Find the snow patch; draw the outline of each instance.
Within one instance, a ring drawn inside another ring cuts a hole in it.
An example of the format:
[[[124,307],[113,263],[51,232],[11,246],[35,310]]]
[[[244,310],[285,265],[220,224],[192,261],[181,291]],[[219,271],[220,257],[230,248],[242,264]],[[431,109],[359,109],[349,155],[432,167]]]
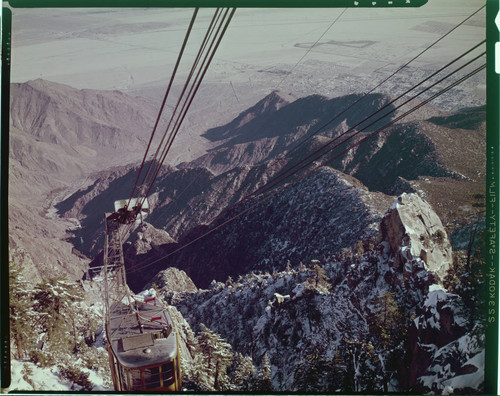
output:
[[[441,290],[440,291],[446,292],[447,291],[442,285],[438,284],[433,284],[429,286],[429,292],[437,291]]]
[[[478,389],[480,385],[484,382],[484,370],[479,370],[473,373],[457,376],[443,382],[445,388],[443,394],[448,394],[455,393],[455,389],[466,389],[464,388]]]
[[[23,362],[12,358],[11,363],[11,382],[12,384],[8,391],[31,391],[35,390],[52,391],[71,391],[71,384],[67,381],[62,380],[55,368],[42,368],[37,366],[31,362]],[[32,374],[24,375],[27,370],[31,371]],[[26,382],[25,378],[29,380],[31,382]]]

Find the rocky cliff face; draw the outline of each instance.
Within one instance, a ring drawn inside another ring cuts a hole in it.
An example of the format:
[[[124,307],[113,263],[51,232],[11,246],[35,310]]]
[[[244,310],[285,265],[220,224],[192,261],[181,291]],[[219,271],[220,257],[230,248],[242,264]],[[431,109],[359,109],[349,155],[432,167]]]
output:
[[[150,288],[154,284],[166,294],[171,295],[177,293],[191,293],[198,292],[198,289],[194,283],[185,272],[173,267],[171,267],[159,272],[153,277],[148,285],[146,285],[146,288]]]
[[[382,239],[387,241],[395,253],[396,251],[394,265],[398,268],[402,268],[415,257],[419,257],[425,264],[425,269],[436,278],[436,281],[442,281],[446,275],[449,268],[452,263],[452,257],[451,246],[441,221],[428,203],[424,201],[416,194],[409,195],[405,193],[402,194],[384,217],[381,226]]]
[[[134,238],[134,242],[132,243],[132,247],[136,255],[145,254],[151,250],[156,248],[161,245],[172,243],[175,242],[168,233],[162,230],[156,229],[149,224],[145,222],[142,223],[134,230],[132,238]]]

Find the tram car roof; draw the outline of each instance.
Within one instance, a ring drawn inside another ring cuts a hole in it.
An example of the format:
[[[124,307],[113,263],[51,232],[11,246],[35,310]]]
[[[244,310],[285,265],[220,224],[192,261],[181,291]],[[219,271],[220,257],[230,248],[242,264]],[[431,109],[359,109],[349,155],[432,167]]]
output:
[[[173,328],[173,323],[165,308],[138,301],[135,305],[137,311],[132,313],[129,306],[121,302],[114,303],[110,309],[110,319],[107,330],[111,340],[111,347],[120,364],[129,368],[133,368],[157,365],[174,359],[177,354],[177,340]],[[139,312],[139,318],[136,313]]]

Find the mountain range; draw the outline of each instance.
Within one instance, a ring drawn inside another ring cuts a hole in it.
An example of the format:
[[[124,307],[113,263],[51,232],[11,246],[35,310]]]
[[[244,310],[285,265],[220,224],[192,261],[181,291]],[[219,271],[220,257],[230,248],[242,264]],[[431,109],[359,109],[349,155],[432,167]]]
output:
[[[471,108],[450,115],[427,105],[409,118],[393,123],[364,142],[371,134],[403,112],[390,113],[392,97],[380,94],[331,98],[316,95],[300,98],[274,91],[231,121],[206,131],[204,154],[193,160],[164,165],[148,198],[151,211],[144,223],[133,229],[124,248],[129,285],[136,293],[155,284],[167,301],[179,310],[181,327],[199,332],[201,322],[226,338],[236,352],[249,355],[258,367],[268,354],[274,391],[421,391],[439,393],[456,389],[475,392],[481,390],[481,322],[464,300],[480,301],[473,288],[456,286],[470,277],[470,259],[465,269],[458,265],[472,228],[480,223],[485,179],[485,107]],[[9,228],[12,259],[22,263],[32,282],[64,273],[70,279],[90,282],[87,266],[101,264],[105,213],[112,210],[113,201],[128,197],[155,118],[157,104],[118,92],[81,90],[41,80],[12,86],[9,180]],[[375,124],[359,123],[386,105],[386,115]],[[164,271],[173,271],[186,290],[173,290]],[[413,209],[398,220],[387,220],[402,205]],[[434,250],[449,243],[448,254],[436,263]],[[460,382],[469,373],[479,382],[473,387],[462,386]],[[381,324],[381,315],[390,315],[393,322]],[[338,372],[338,379],[321,374]],[[407,330],[397,327],[398,316]],[[406,341],[393,335],[411,335]],[[428,225],[428,219],[441,218]],[[405,362],[399,369],[398,358]]]

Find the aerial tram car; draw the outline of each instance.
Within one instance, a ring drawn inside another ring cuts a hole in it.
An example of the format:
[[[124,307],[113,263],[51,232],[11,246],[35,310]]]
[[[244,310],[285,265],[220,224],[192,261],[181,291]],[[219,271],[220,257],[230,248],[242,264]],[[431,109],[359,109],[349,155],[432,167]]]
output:
[[[105,213],[105,244],[103,262],[100,273],[104,281],[105,323],[109,360],[115,391],[181,391],[181,374],[179,356],[179,340],[170,316],[153,291],[134,295],[127,286],[121,236],[121,229],[135,222],[140,222],[149,211],[146,199],[136,199],[116,201],[114,213]],[[128,210],[128,205],[133,208]]]
[[[114,387],[116,391],[134,391],[138,390],[159,391],[179,391],[181,387],[181,375],[179,357],[178,337],[174,330],[173,324],[166,310],[149,302],[137,301],[135,308],[135,313],[131,314],[128,305],[117,303],[112,307],[110,320],[106,325],[106,333],[108,340],[108,353]]]

